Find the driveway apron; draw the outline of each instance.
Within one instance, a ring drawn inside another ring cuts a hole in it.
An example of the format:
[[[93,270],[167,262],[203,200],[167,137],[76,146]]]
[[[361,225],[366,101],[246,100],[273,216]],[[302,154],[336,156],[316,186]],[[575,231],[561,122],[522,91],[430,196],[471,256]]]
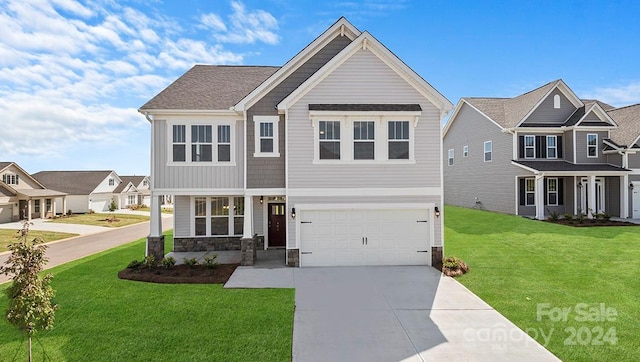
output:
[[[293,274],[296,291],[296,307],[294,321],[292,361],[429,361],[434,360],[459,361],[509,361],[518,360],[557,361],[558,359],[525,333],[456,281],[442,275],[432,267],[359,267],[305,268],[295,269]]]

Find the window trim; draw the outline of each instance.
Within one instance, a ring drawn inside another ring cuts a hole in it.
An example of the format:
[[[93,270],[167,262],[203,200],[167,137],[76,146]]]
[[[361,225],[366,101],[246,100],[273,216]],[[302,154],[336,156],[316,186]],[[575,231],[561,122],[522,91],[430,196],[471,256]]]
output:
[[[199,119],[178,119],[167,121],[167,159],[166,166],[211,166],[232,167],[236,167],[236,149],[238,145],[238,141],[236,138],[236,125],[237,121],[233,120],[216,120],[197,118]],[[212,127],[212,161],[191,161],[192,156],[191,153],[191,126],[195,125],[206,125]],[[173,126],[180,126],[185,125],[185,161],[173,161]],[[218,161],[218,126],[223,126],[225,125],[230,127],[230,161]]]
[[[587,158],[598,158],[598,134],[596,133],[587,133],[586,138],[586,146],[587,144],[586,154]],[[595,136],[595,145],[590,145],[589,142],[589,136]],[[595,151],[595,155],[590,157],[589,153],[589,149],[594,147]]]
[[[525,195],[525,206],[535,206],[535,205],[536,199],[535,201],[536,195],[535,189],[536,187],[535,178],[525,178],[525,185],[524,189]],[[527,196],[529,193],[533,194],[533,203],[531,204],[527,201],[529,200]],[[530,191],[526,188],[530,180],[533,184],[533,189],[534,190]]]
[[[234,205],[235,199],[246,197],[242,195],[229,196],[221,195],[211,195],[209,196],[201,195],[191,196],[190,199],[189,209],[190,237],[200,238],[231,237],[235,237],[242,236],[242,233],[238,234],[235,234],[235,217],[241,217],[244,219],[244,213],[241,215],[236,215]],[[204,198],[205,204],[205,215],[196,217],[205,219],[205,235],[196,235],[196,227],[195,202],[196,198]],[[227,216],[227,234],[223,235],[215,235],[211,234],[211,222],[213,217],[221,218]],[[212,212],[211,203],[213,198],[227,198],[228,215],[213,215]]]
[[[314,138],[314,149],[313,164],[416,164],[414,149],[415,143],[414,136],[417,123],[413,116],[399,116],[391,115],[387,116],[383,115],[373,116],[332,116],[312,115],[311,119],[312,123]],[[374,121],[374,132],[375,136],[374,149],[375,156],[373,160],[368,159],[362,160],[358,160],[354,159],[353,151],[354,145],[353,129],[355,121]],[[319,121],[340,122],[340,159],[320,159],[319,156]],[[388,123],[392,121],[399,122],[409,122],[409,139],[402,142],[409,141],[409,159],[389,159],[388,150],[390,140],[388,137]]]
[[[15,174],[13,173],[8,172],[2,175],[2,182],[6,184],[7,185],[18,185],[19,183],[19,176],[16,172]]]
[[[411,126],[411,122],[407,120],[400,120],[390,119],[382,122],[383,128],[386,124],[386,159],[389,161],[396,161],[398,160],[406,162],[412,159],[412,141],[411,139],[412,135]],[[394,138],[392,140],[389,136],[389,128],[391,122],[400,123],[407,122],[407,139]],[[408,158],[389,158],[389,148],[391,144],[396,143],[404,143],[407,142],[408,154]]]
[[[355,152],[356,144],[373,144],[373,153],[372,158],[361,158],[357,159],[358,161],[365,160],[376,160],[376,135],[378,132],[376,129],[376,122],[372,120],[354,120],[351,124],[353,135],[352,149],[353,151],[353,159],[356,160]],[[367,137],[368,135],[368,124],[373,124],[373,138],[360,139],[356,139],[355,130],[356,122],[362,124],[367,124]]]
[[[493,157],[492,156],[492,151],[493,149],[492,144],[492,140],[488,140],[490,141],[485,141],[483,144],[484,157],[483,158],[484,162],[492,162]],[[487,151],[487,143],[488,145],[489,143],[490,147],[489,151]],[[487,154],[489,154],[489,158],[487,161]]]
[[[561,107],[561,98],[559,94],[555,94],[553,99],[554,105],[554,109],[560,109]]]
[[[469,147],[468,145],[464,145],[463,148],[463,158],[467,158],[469,153]]]
[[[546,191],[547,205],[550,206],[557,206],[559,205],[558,200],[559,195],[558,188],[558,178],[546,178],[547,187]],[[556,202],[551,204],[550,200],[550,196],[551,194],[555,194],[556,198]],[[555,180],[555,191],[550,191],[550,187],[552,179],[554,182]]]
[[[523,138],[524,146],[524,158],[527,159],[536,159],[536,140],[535,135],[524,135],[524,140]],[[529,149],[533,150],[533,155],[530,157],[527,156],[527,149]],[[527,146],[527,139],[529,138],[533,140],[532,145],[533,146]]]
[[[280,157],[279,146],[279,126],[280,116],[253,116],[254,128],[254,150],[253,157]],[[269,137],[273,140],[273,152],[260,152],[260,142],[262,138],[260,135],[260,123],[272,123],[273,127],[273,137]]]
[[[448,166],[453,166],[454,164],[454,156],[455,152],[454,149],[448,149],[448,163],[447,161]]]
[[[558,150],[557,135],[546,135],[546,158],[549,159],[558,159]],[[549,153],[550,148],[554,150],[555,155],[556,156],[552,157],[549,156],[550,152]],[[552,147],[549,146],[549,139],[554,139],[554,146]]]

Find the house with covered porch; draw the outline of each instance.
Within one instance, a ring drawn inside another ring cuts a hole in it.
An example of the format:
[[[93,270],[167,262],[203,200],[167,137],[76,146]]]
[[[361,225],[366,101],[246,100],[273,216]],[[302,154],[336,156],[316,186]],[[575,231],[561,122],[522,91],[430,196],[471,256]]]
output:
[[[640,208],[640,199],[636,199],[634,182],[640,181],[640,167],[638,141],[640,134],[640,107],[634,106],[617,108],[597,100],[581,99],[560,79],[512,98],[461,98],[443,131],[443,155],[445,202],[454,205],[478,208],[542,219],[554,214],[583,214],[591,218],[601,213],[623,218],[640,216],[633,211]]]

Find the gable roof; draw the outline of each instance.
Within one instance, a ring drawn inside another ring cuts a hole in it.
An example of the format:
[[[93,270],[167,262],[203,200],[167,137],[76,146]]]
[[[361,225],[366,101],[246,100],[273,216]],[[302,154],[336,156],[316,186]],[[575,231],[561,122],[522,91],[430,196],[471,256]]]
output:
[[[374,54],[408,83],[421,94],[441,110],[441,117],[453,108],[453,104],[400,59],[368,32],[364,31],[350,44],[346,47],[286,97],[277,105],[277,109],[281,113],[295,103],[311,89],[336,69],[360,49],[365,49],[370,51]]]
[[[2,171],[6,168],[12,164],[14,163],[12,162],[0,162],[0,171]]]
[[[196,65],[141,107],[138,111],[167,110],[228,110],[244,97],[257,87],[280,68],[272,66],[237,66],[215,65]]]
[[[143,180],[146,176],[120,176],[120,178],[122,182],[115,188],[113,192],[116,193],[120,193],[130,184],[134,186],[137,190],[137,187]]]
[[[49,189],[63,192],[72,195],[88,195],[106,178],[114,171],[104,170],[106,171],[41,171],[32,175],[37,180]]]
[[[25,170],[16,163],[14,162],[0,162],[0,172],[3,171],[12,165],[20,171],[43,189],[46,187]]]
[[[616,144],[625,146],[629,148],[633,146],[637,142],[640,137],[640,104],[632,105],[608,110],[607,114],[617,123],[618,127],[610,131],[610,137]]]

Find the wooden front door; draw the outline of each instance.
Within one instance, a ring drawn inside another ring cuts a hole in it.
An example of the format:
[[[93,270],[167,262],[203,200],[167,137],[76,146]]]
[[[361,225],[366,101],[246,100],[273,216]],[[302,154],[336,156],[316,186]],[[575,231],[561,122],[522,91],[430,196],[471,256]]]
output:
[[[285,247],[286,233],[286,208],[284,203],[270,203],[268,206],[268,247]]]

